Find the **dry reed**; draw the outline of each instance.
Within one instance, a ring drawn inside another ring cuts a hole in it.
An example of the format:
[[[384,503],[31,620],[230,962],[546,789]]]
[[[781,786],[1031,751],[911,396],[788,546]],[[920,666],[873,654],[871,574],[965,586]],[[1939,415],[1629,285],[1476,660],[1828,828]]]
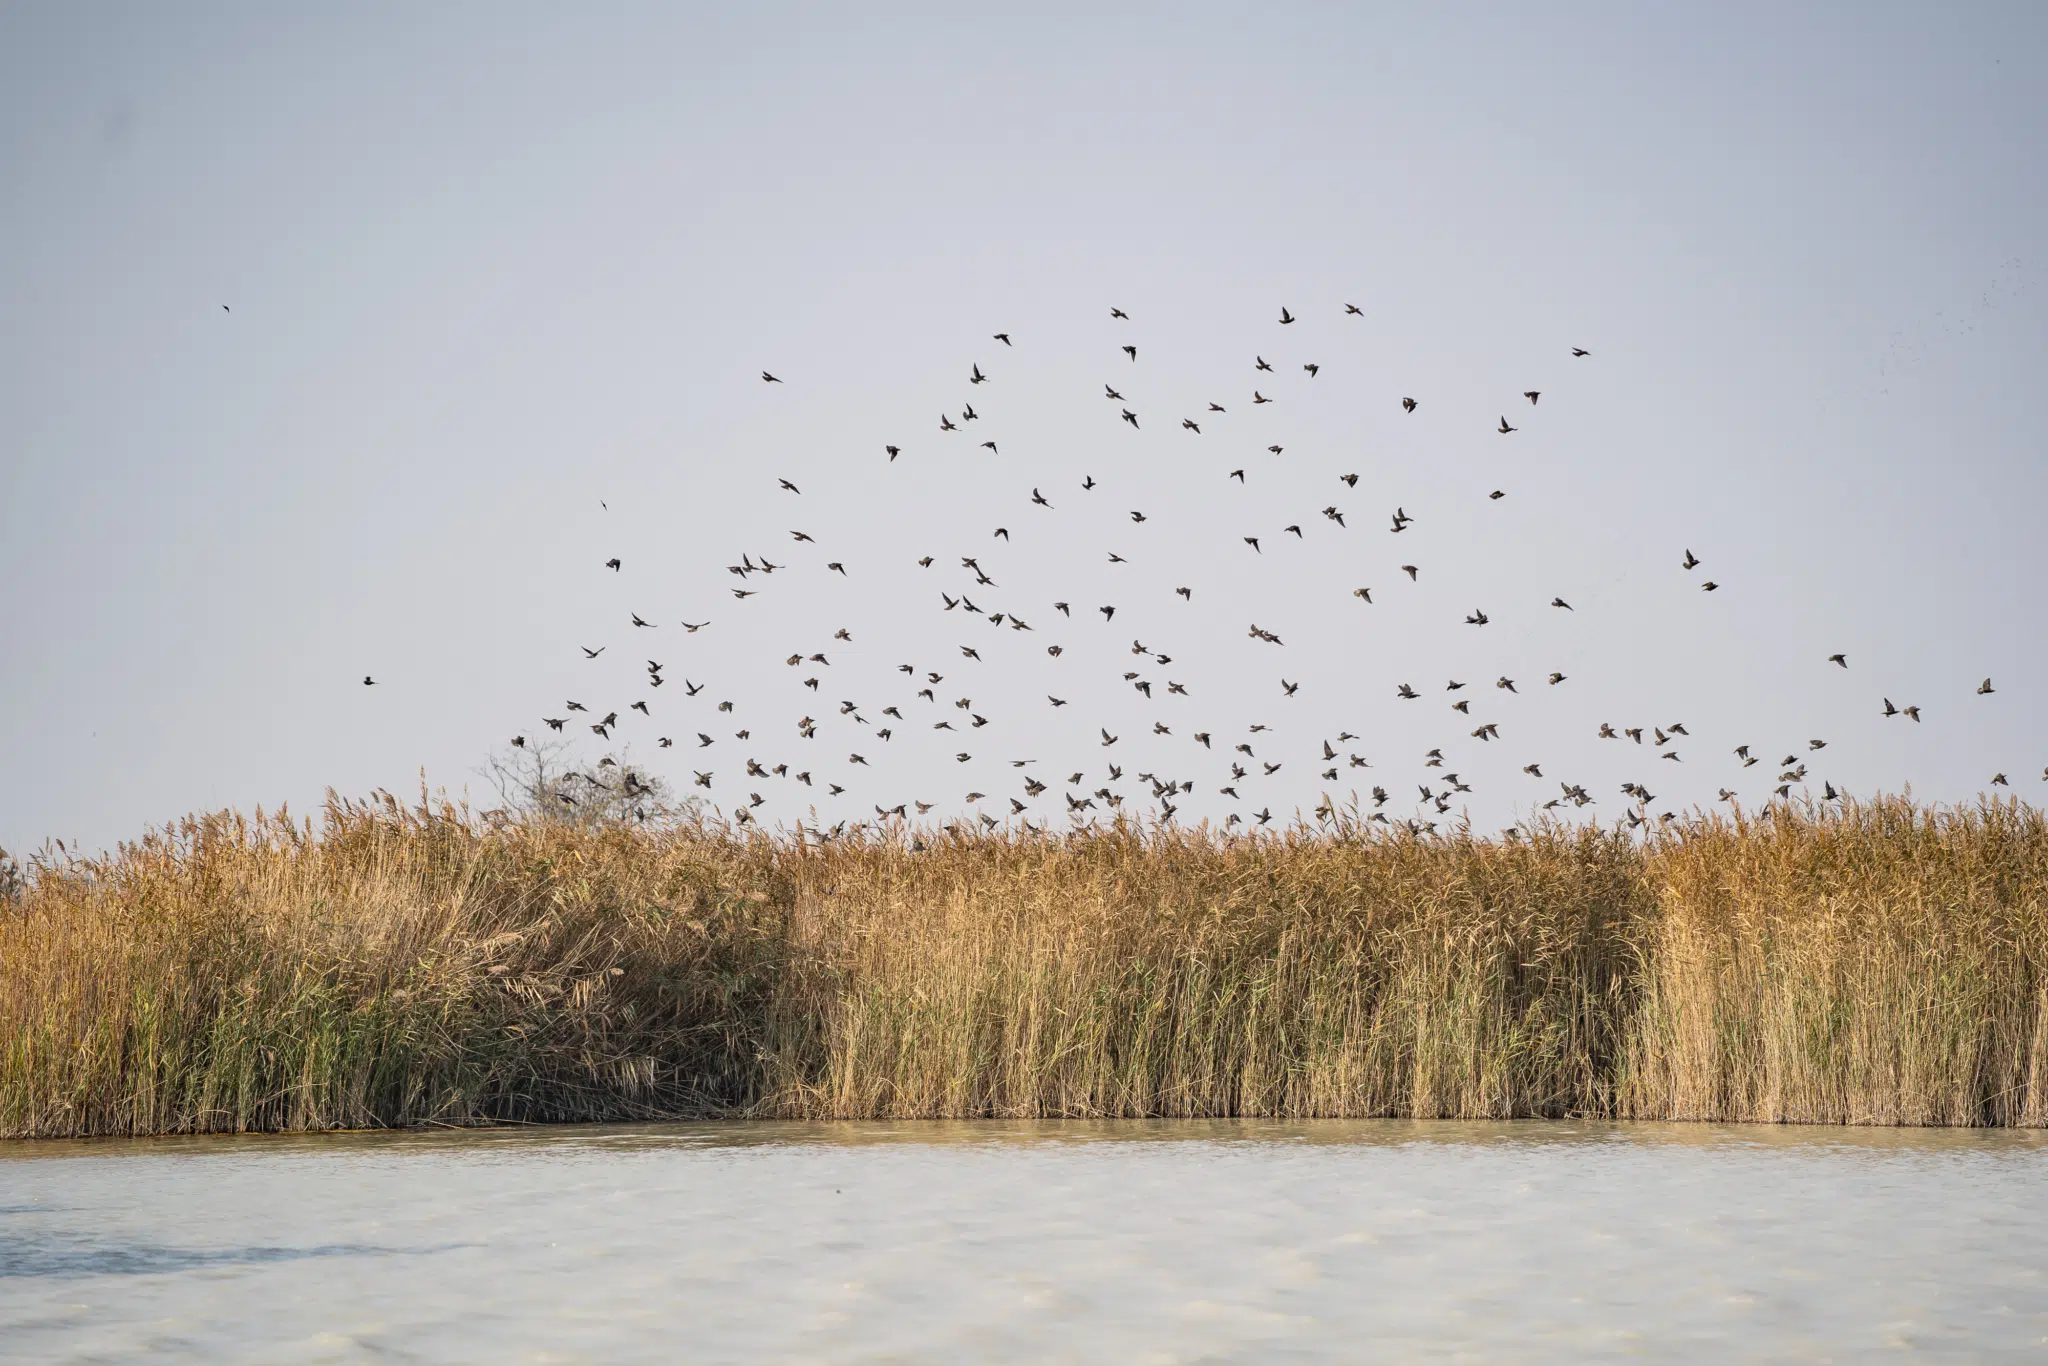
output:
[[[1514,841],[1385,833],[1341,823],[1251,838],[1124,825],[1079,835],[899,833],[820,844],[683,820],[648,828],[480,819],[451,806],[385,800],[330,804],[318,829],[280,817],[197,817],[97,860],[43,861],[0,892],[0,1134],[52,1136],[683,1116],[1571,1116],[1895,1124],[2042,1125],[2048,1080],[2048,823],[2016,802],[1934,811],[1900,800],[1688,820],[1649,838],[1559,824]]]

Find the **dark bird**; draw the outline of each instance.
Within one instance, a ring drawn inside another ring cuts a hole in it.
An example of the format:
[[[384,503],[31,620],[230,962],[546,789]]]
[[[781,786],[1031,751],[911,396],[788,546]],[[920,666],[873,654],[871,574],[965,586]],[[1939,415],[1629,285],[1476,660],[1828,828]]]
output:
[[[1136,356],[1136,347],[1133,345],[1126,345],[1121,348],[1133,362]]]
[[[1008,346],[1013,345],[1010,336],[1006,333],[993,334],[993,339],[997,340]]]
[[[1888,697],[1883,699],[1883,710],[1881,715],[1886,718],[1899,714],[1898,710],[1892,703]]]
[[[544,718],[544,723],[551,729],[558,732],[562,731],[566,724],[566,718]]]
[[[980,444],[982,448],[988,449],[993,453],[999,454],[996,441],[986,441]]]
[[[1242,484],[1245,479],[1245,471],[1241,468],[1236,470],[1231,471],[1228,477],[1237,479]]]
[[[1361,587],[1353,590],[1353,596],[1361,599],[1370,605],[1372,601],[1370,587]]]
[[[1359,476],[1354,473],[1339,476],[1340,480],[1345,483],[1350,487],[1355,488]]]
[[[366,674],[363,679],[363,686],[375,686],[375,680],[371,676]]]
[[[1554,597],[1550,605],[1556,608],[1561,608],[1567,610],[1574,610],[1571,605],[1560,597]]]
[[[892,464],[900,453],[900,448],[893,445],[886,445],[885,450]]]
[[[1400,566],[1401,570],[1407,574],[1413,582],[1417,580],[1418,570],[1417,566],[1405,564]]]
[[[1540,391],[1524,391],[1523,396],[1534,406],[1540,397]]]
[[[1128,320],[1128,315],[1123,311],[1113,306],[1110,310],[1110,316],[1114,319],[1119,319]]]
[[[942,431],[952,431],[957,430],[956,424],[951,421],[947,415],[942,414],[940,427]]]
[[[629,614],[631,619],[631,623],[634,627],[647,628],[652,628],[653,624],[646,621],[638,617],[637,614]]]
[[[1403,397],[1401,401],[1401,405],[1404,411],[1411,413],[1418,407],[1418,401],[1411,397]]]
[[[695,633],[709,624],[708,621],[704,623],[691,623],[683,621],[678,623],[683,626],[688,633]]]
[[[782,489],[795,493],[800,494],[801,490],[785,477],[778,481]]]
[[[1265,404],[1273,401],[1263,396],[1261,392],[1255,390],[1254,397],[1254,404]]]
[[[1585,357],[1591,354],[1589,351],[1582,348],[1574,347],[1570,349],[1573,357]]]
[[[970,379],[970,383],[977,385],[986,382],[986,377],[979,369],[976,363],[972,368]]]
[[[1261,553],[1259,539],[1255,537],[1244,537],[1242,541],[1252,547],[1256,552]]]
[[[1689,570],[1695,568],[1702,562],[1688,548],[1685,552],[1684,558],[1682,562],[1682,568]]]
[[[1134,412],[1127,408],[1122,411],[1122,419],[1137,429],[1139,425],[1137,417]]]
[[[621,568],[621,560],[615,557],[606,561],[604,567],[612,570],[617,573]]]
[[[1499,500],[1505,497],[1505,492],[1497,489],[1493,491],[1488,495],[1490,500]]]
[[[1316,376],[1319,371],[1319,365],[1315,363],[1307,363],[1302,367],[1312,378]]]
[[[1284,325],[1293,323],[1295,319],[1284,305],[1279,320],[1280,323]]]
[[[764,370],[761,373],[761,377],[764,382],[775,383],[783,382],[779,378]]]
[[[1184,429],[1190,430],[1199,435],[1201,430],[1198,424],[1191,419],[1184,419],[1182,425]]]
[[[1345,314],[1363,316],[1360,308],[1353,304],[1346,303],[1345,308]]]
[[[1702,590],[1708,592],[1716,591],[1720,585],[1716,582],[1710,580],[1702,583]]]
[[[1300,685],[1298,682],[1290,682],[1282,678],[1281,683],[1284,695],[1291,698],[1297,693]]]
[[[1185,600],[1191,601],[1192,592],[1191,588],[1183,586],[1176,588],[1175,592]]]
[[[1846,669],[1846,657],[1844,653],[1837,653],[1828,656],[1828,661]]]
[[[1519,429],[1507,423],[1505,417],[1501,416],[1498,429],[1499,434],[1509,434]]]
[[[600,656],[608,647],[600,647],[594,650],[588,647],[580,647],[588,659],[594,659]]]
[[[1050,508],[1053,506],[1042,495],[1038,489],[1034,487],[1032,491],[1032,495],[1031,500],[1034,504]]]
[[[1988,695],[1994,693],[1991,679],[1986,677],[1975,691],[1979,695]]]

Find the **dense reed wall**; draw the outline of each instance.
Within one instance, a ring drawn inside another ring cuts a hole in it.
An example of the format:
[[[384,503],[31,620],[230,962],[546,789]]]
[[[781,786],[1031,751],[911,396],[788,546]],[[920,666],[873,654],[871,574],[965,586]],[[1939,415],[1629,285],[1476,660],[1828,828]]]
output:
[[[184,1132],[666,1116],[1599,1116],[1841,1123],[2042,1125],[2048,1098],[2048,823],[2018,803],[1939,812],[1887,799],[1828,813],[1781,806],[1760,817],[1702,817],[1650,838],[1560,825],[1515,841],[1304,829],[1258,838],[1124,828],[1076,836],[899,837],[818,846],[688,823],[657,830],[478,820],[452,808],[331,804],[320,827],[226,815],[191,820],[99,860],[43,864],[0,896],[0,1133],[23,1135]]]

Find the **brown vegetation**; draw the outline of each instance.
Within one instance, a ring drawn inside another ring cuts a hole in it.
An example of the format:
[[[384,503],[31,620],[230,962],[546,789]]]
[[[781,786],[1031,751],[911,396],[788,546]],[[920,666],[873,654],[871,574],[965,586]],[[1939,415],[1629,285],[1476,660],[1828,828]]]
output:
[[[1901,801],[1688,820],[1649,839],[1562,824],[1516,839],[1413,837],[1338,824],[1253,838],[1127,826],[1066,836],[913,832],[819,844],[681,819],[648,826],[495,819],[390,801],[330,804],[320,829],[273,816],[195,818],[99,860],[42,862],[0,889],[0,1133],[50,1136],[678,1116],[1567,1116],[1898,1124],[2043,1124],[2048,1106],[2048,822],[2018,803],[1936,812]]]

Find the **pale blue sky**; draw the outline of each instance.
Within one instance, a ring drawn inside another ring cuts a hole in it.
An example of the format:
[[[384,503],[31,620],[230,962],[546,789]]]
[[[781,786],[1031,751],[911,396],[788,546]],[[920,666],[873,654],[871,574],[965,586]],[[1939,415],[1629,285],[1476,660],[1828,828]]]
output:
[[[433,784],[474,789],[483,757],[575,697],[607,711],[647,696],[656,716],[624,728],[634,755],[682,780],[709,764],[722,801],[758,789],[782,819],[819,793],[743,777],[749,755],[843,780],[850,751],[872,760],[829,817],[918,796],[952,812],[970,788],[1008,797],[1023,757],[1047,780],[1108,762],[1198,781],[1188,815],[1314,804],[1319,740],[1348,726],[1373,768],[1344,772],[1339,792],[1381,781],[1411,811],[1424,749],[1444,746],[1476,819],[1500,823],[1580,780],[1616,815],[1622,779],[1648,782],[1664,807],[1765,790],[1772,760],[1826,737],[1813,777],[1958,801],[2001,772],[2037,801],[2048,762],[2044,412],[2048,16],[2037,5],[1030,7],[1002,17],[966,7],[366,7],[321,14],[254,7],[12,6],[0,11],[0,714],[0,846],[114,841],[191,810]],[[1032,634],[939,610],[977,555]],[[1284,771],[1221,798],[1225,752],[1255,722]],[[1688,723],[1681,764],[1592,737],[1600,723]],[[744,552],[790,564],[741,604],[724,569]],[[968,740],[928,729],[961,695],[992,719]],[[901,661],[945,672],[934,711],[894,671]],[[833,657],[816,695],[781,660],[799,648]],[[1145,702],[1120,677],[1136,667],[1191,694]],[[1919,728],[1877,717],[1882,697],[1926,708]],[[971,399],[985,417],[953,437],[935,423]],[[1121,425],[1102,383],[1117,382],[1145,427]],[[1471,682],[1472,720],[1448,711],[1449,677]],[[650,695],[639,680],[649,656],[675,681]],[[1768,753],[1745,774],[1727,752],[1745,741]]]

